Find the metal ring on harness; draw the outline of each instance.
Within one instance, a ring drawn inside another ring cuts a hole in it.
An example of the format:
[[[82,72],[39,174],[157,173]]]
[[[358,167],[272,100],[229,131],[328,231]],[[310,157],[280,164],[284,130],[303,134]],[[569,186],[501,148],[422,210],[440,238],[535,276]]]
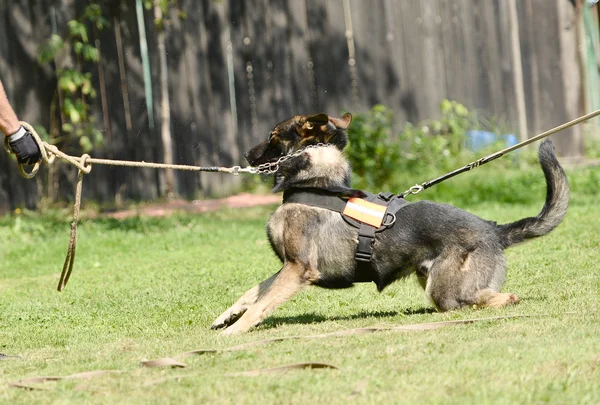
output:
[[[386,215],[381,225],[383,227],[389,227],[393,225],[396,221],[396,216],[395,214],[390,212],[386,212]],[[391,218],[392,219],[388,222],[386,222],[388,217],[389,215]]]

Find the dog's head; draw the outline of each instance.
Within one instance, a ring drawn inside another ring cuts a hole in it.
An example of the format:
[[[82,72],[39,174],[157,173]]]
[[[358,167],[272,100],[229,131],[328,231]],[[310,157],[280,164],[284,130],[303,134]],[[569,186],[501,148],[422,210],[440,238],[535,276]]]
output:
[[[334,145],[341,150],[348,144],[348,137],[345,130],[350,124],[352,119],[351,113],[346,113],[340,118],[329,117],[326,113],[311,115],[298,115],[276,125],[265,141],[248,151],[245,155],[247,161],[254,166],[269,162],[307,146],[321,143]]]

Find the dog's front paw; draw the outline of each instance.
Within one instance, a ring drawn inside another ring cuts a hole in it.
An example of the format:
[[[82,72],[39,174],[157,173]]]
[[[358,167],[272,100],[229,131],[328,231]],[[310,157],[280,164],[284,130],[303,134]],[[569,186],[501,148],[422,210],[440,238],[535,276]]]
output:
[[[235,335],[239,334],[244,333],[251,329],[254,325],[251,324],[242,320],[242,321],[236,323],[228,327],[220,333],[225,336]]]
[[[230,309],[226,311],[214,321],[210,328],[214,330],[225,328],[229,326],[234,324],[244,313],[247,310],[245,309],[234,310]]]
[[[232,326],[228,327],[220,333],[224,336],[228,336],[240,334],[244,331],[239,330],[239,328],[235,328],[233,324]]]

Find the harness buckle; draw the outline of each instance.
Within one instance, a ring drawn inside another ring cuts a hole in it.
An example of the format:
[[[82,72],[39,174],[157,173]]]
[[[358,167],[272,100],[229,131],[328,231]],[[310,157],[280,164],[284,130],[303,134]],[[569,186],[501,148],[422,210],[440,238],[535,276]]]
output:
[[[356,261],[365,262],[371,262],[372,258],[372,255],[373,254],[364,252],[356,251],[355,254],[355,259]]]

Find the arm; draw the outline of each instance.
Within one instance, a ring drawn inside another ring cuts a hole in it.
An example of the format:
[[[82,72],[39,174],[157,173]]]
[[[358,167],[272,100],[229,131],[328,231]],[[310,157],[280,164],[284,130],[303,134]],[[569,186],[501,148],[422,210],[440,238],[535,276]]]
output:
[[[28,164],[33,164],[37,162],[41,159],[41,155],[39,147],[31,134],[24,128],[20,124],[16,114],[10,104],[1,81],[0,82],[0,130],[8,139],[8,144],[13,152],[17,155],[17,159],[19,163]]]
[[[14,134],[20,130],[21,126],[16,115],[9,102],[3,86],[0,80],[0,130],[5,136],[9,136]]]

